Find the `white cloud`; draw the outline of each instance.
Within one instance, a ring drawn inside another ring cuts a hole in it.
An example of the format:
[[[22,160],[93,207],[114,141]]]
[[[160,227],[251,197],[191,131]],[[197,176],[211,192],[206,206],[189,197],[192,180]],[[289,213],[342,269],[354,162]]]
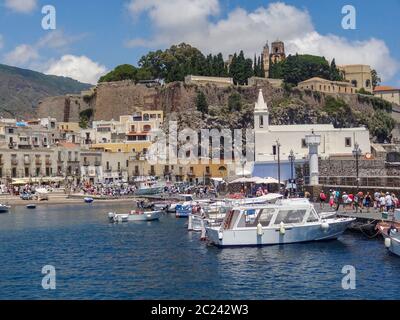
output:
[[[84,34],[73,36],[65,34],[62,30],[55,30],[53,31],[48,31],[45,36],[39,39],[39,40],[36,44],[36,46],[40,48],[61,49],[67,49],[69,45],[76,41],[77,41],[85,37],[85,34]]]
[[[24,44],[17,46],[14,50],[4,55],[4,62],[11,65],[16,66],[22,66],[26,65],[35,60],[39,58],[39,55],[36,49],[29,45]]]
[[[185,42],[192,44],[206,53],[216,53],[221,52],[226,56],[243,48],[247,56],[253,57],[254,53],[260,53],[264,44],[268,40],[273,41],[277,39],[285,41],[288,53],[307,53],[324,56],[330,59],[335,57],[337,64],[349,64],[362,63],[369,64],[378,71],[384,81],[390,80],[399,71],[399,63],[392,57],[388,48],[384,41],[372,38],[364,41],[352,41],[333,35],[321,35],[315,29],[310,15],[307,10],[294,7],[281,2],[270,3],[267,7],[260,7],[251,12],[241,8],[237,8],[228,13],[226,17],[218,19],[220,8],[218,0],[171,0],[167,1],[159,0],[131,0],[128,7],[134,17],[146,13],[153,26],[153,37],[148,39],[136,38],[127,41],[126,45],[130,47],[146,47],[151,48],[166,47],[176,43]]]
[[[99,64],[84,56],[64,55],[58,61],[53,61],[45,72],[47,74],[69,77],[85,83],[96,84],[99,78],[106,73],[107,70],[105,66]]]
[[[29,13],[33,11],[37,6],[37,0],[5,0],[5,6],[9,9],[16,12],[21,13]]]

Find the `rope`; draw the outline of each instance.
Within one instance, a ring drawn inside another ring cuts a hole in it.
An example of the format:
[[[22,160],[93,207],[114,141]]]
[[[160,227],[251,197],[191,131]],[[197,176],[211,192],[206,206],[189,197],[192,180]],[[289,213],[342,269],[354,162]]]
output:
[[[364,224],[358,227],[358,228],[367,238],[372,239],[376,237],[380,234],[380,232],[378,229],[377,233],[372,236],[368,235],[362,228],[366,226],[368,226],[372,224],[377,222],[379,220],[374,220],[366,224]]]

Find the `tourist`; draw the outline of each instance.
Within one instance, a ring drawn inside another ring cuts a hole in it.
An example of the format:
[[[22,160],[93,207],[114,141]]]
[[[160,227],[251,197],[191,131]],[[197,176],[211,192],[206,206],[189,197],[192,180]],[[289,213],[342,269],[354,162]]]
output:
[[[343,206],[344,211],[346,211],[347,207],[349,203],[349,197],[345,191],[344,191],[342,196],[342,200]]]
[[[324,205],[327,197],[326,196],[323,190],[321,190],[319,197],[320,203],[320,207],[321,209],[324,208]]]
[[[376,191],[374,194],[374,208],[378,211],[380,207],[380,196],[381,196],[380,192]]]
[[[382,194],[380,195],[378,204],[379,206],[379,210],[380,212],[384,212],[384,211],[386,204],[386,199],[384,193],[380,193]]]
[[[370,192],[367,192],[367,193],[364,199],[364,207],[368,208],[367,209],[367,212],[369,212],[371,206],[372,200],[372,196],[371,198]]]
[[[391,196],[389,192],[387,192],[385,198],[386,211],[389,212],[393,209],[393,203],[392,194]]]

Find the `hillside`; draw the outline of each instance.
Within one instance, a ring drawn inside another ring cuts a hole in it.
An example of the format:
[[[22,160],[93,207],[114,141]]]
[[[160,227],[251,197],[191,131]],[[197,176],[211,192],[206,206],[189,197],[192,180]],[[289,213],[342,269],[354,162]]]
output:
[[[81,112],[87,109],[91,109],[95,112],[92,120],[105,120],[118,119],[122,115],[132,114],[137,111],[146,110],[164,110],[167,120],[178,120],[180,127],[190,126],[194,129],[205,128],[244,128],[253,126],[253,112],[259,89],[263,89],[264,96],[270,109],[271,123],[276,124],[333,123],[336,128],[364,125],[368,127],[374,140],[383,141],[387,139],[394,127],[394,122],[390,115],[391,105],[383,100],[369,96],[344,94],[328,95],[321,93],[288,88],[273,88],[270,84],[266,83],[255,86],[241,86],[219,87],[210,84],[205,86],[189,85],[179,82],[170,83],[164,86],[149,87],[129,81],[120,81],[99,84],[90,95],[58,97],[44,99],[38,110],[40,116],[50,115],[60,120],[78,121]],[[203,92],[208,106],[208,112],[203,114],[197,110],[196,101],[199,92]],[[64,113],[68,105],[68,117]]]
[[[0,64],[0,116],[5,117],[20,117],[24,118],[36,116],[36,109],[40,100],[47,97],[62,95],[69,93],[78,93],[91,87],[89,84],[84,84],[70,78],[47,75],[33,71]]]

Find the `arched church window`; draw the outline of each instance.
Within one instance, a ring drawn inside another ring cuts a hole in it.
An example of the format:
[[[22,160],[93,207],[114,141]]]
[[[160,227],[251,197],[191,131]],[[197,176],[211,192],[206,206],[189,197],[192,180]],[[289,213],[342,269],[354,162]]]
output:
[[[352,80],[351,83],[354,87],[357,87],[358,82],[356,81],[358,80]]]
[[[371,84],[371,82],[368,78],[366,81],[366,87],[369,88],[370,88]]]

